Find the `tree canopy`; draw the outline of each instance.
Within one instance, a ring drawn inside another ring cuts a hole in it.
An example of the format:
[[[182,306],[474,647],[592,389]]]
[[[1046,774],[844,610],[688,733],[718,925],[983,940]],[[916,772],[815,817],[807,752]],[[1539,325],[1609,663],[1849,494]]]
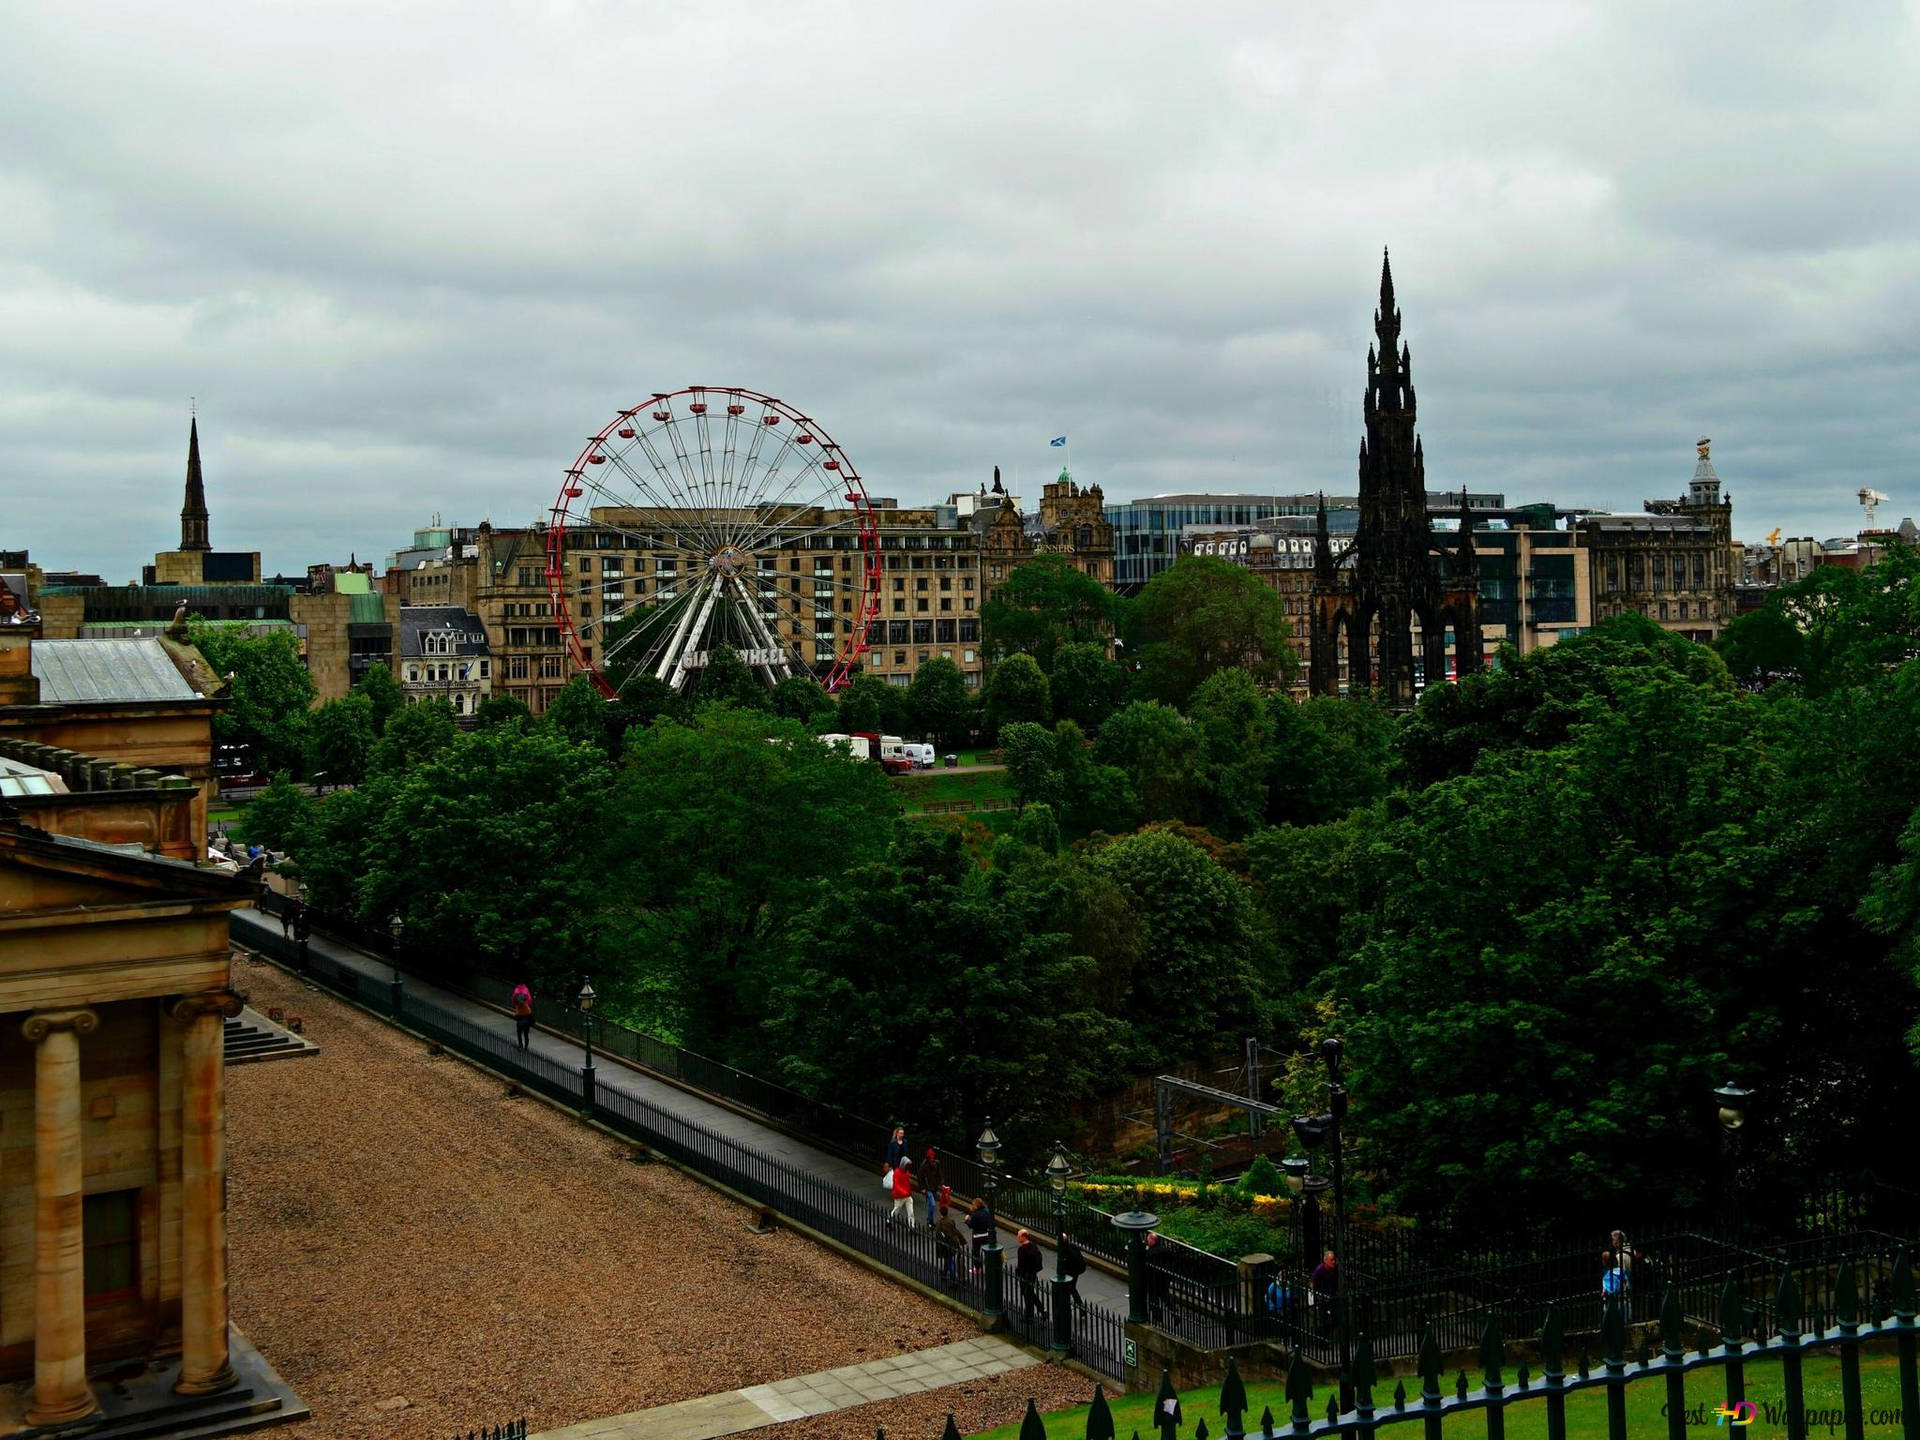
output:
[[[1291,679],[1297,668],[1281,596],[1248,569],[1216,556],[1187,555],[1148,581],[1135,605],[1135,650],[1144,667],[1139,682],[1145,694],[1180,707],[1208,676],[1230,667],[1244,670],[1260,684],[1270,686]]]
[[[1056,651],[1063,645],[1086,643],[1104,644],[1114,633],[1123,602],[1098,581],[1078,569],[1068,555],[1044,551],[1013,567],[1003,583],[994,588],[981,609],[983,642],[990,659],[1002,660],[1016,653],[1030,654],[1044,671],[1051,671]]]

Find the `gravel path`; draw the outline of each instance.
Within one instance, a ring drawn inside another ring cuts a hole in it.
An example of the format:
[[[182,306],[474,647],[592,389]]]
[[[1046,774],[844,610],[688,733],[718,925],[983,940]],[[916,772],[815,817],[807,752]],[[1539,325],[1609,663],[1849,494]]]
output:
[[[315,990],[263,961],[237,960],[235,982],[258,1007],[298,1012],[323,1052],[315,1058],[234,1068],[227,1076],[233,1319],[314,1410],[313,1420],[272,1432],[281,1437],[444,1437],[526,1415],[534,1431],[945,1343],[977,1331],[963,1318],[791,1233],[750,1234],[750,1212],[662,1164],[633,1165],[627,1148],[531,1098],[507,1098],[504,1084]],[[755,1432],[770,1436],[871,1435],[877,1422],[898,1436],[934,1435],[947,1407],[961,1412],[962,1430],[1017,1417],[1030,1390],[1059,1404],[1086,1398],[1087,1380],[1033,1369],[1017,1387],[987,1381],[895,1402],[901,1420],[868,1418],[877,1405]]]

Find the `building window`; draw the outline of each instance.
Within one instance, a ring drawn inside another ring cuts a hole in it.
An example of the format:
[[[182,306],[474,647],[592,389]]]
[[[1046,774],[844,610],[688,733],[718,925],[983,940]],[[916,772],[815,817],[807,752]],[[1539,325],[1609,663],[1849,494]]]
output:
[[[935,632],[937,641],[943,643],[954,643],[956,636],[956,622],[950,619],[944,619],[936,622]]]
[[[894,645],[903,645],[909,642],[910,622],[902,620],[888,621],[888,643]]]
[[[963,651],[963,659],[965,663],[970,664],[976,663],[977,657],[977,652],[972,649],[967,649]]]
[[[134,1298],[139,1292],[137,1190],[128,1189],[83,1197],[84,1296],[88,1304],[104,1304]]]
[[[560,678],[562,673],[562,657],[555,655],[540,656],[540,678],[547,679]]]
[[[917,600],[915,607],[917,612],[924,613],[929,610],[929,601],[923,598]]]
[[[892,583],[892,587],[895,592],[903,592],[905,588],[903,577],[895,577]]]
[[[939,602],[939,610],[942,612],[951,612],[952,601],[950,597],[942,597]]]
[[[926,645],[932,642],[932,621],[914,621],[913,626],[913,642],[917,645]]]
[[[522,680],[528,678],[527,656],[511,656],[509,660],[509,667],[508,678]]]
[[[485,679],[489,678],[490,670],[490,662],[484,659],[479,662],[479,672],[480,678]]]

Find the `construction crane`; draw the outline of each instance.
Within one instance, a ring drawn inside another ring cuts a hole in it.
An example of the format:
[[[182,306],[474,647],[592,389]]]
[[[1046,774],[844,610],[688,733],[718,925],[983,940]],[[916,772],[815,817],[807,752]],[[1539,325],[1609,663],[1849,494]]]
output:
[[[1770,547],[1777,547],[1779,543],[1782,532],[1781,528],[1776,526],[1765,538],[1765,544]]]
[[[1881,503],[1885,503],[1889,498],[1885,493],[1863,486],[1857,492],[1857,498],[1865,512],[1865,523],[1867,530],[1875,527],[1877,506]]]

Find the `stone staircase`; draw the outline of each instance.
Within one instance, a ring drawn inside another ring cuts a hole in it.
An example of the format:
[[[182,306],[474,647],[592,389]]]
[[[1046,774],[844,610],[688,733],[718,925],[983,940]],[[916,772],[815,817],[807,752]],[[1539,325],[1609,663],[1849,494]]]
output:
[[[224,1039],[225,1065],[230,1066],[313,1055],[319,1052],[318,1045],[247,1006],[240,1016],[225,1020]]]

